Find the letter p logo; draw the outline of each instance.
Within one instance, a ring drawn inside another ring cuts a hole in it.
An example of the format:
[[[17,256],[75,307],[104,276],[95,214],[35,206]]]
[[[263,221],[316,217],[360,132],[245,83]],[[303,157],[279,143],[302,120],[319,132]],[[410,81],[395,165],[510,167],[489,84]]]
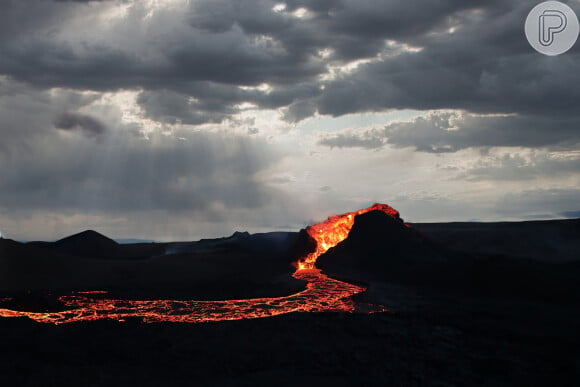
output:
[[[567,25],[567,19],[566,15],[562,12],[558,10],[552,9],[548,9],[543,11],[539,18],[539,41],[541,45],[546,46],[551,46],[554,42],[554,35],[555,35],[564,31]]]
[[[578,38],[579,30],[579,24],[578,19],[574,11],[567,5],[557,1],[546,1],[535,6],[528,15],[525,24],[525,31],[526,37],[531,46],[537,51],[543,54],[551,56],[562,54],[572,48]]]

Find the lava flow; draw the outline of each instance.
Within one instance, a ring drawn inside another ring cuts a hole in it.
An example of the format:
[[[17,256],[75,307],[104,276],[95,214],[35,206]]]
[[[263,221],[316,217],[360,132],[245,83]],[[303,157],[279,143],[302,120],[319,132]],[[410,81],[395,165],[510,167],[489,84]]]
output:
[[[354,223],[354,216],[374,210],[379,210],[394,218],[399,219],[399,213],[388,205],[376,204],[371,207],[348,213],[329,217],[326,221],[307,227],[306,231],[316,242],[316,250],[296,262],[297,269],[293,276],[298,279],[307,281],[306,289],[298,293],[283,297],[217,301],[141,300],[126,300],[91,297],[107,294],[101,291],[78,292],[73,296],[62,296],[57,299],[68,309],[55,312],[40,312],[20,311],[0,308],[0,317],[27,317],[36,321],[56,324],[104,319],[123,321],[129,318],[139,318],[145,322],[186,322],[190,323],[268,317],[293,312],[316,312],[331,311],[354,312],[358,306],[352,299],[353,295],[363,292],[366,288],[330,278],[314,267],[317,258],[346,238]],[[366,310],[367,312],[386,311],[384,307],[377,306]]]

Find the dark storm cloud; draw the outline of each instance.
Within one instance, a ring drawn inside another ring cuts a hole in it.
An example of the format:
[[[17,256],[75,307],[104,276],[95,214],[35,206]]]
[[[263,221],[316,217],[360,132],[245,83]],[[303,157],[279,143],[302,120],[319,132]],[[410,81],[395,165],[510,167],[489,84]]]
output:
[[[554,146],[572,147],[580,142],[580,116],[576,101],[580,100],[580,71],[580,56],[578,46],[559,58],[549,58],[538,54],[529,47],[522,32],[522,25],[527,12],[533,6],[532,2],[507,2],[483,5],[475,10],[449,14],[449,25],[456,25],[457,30],[454,34],[440,33],[417,35],[407,41],[422,50],[386,56],[383,60],[359,66],[353,73],[328,82],[321,97],[311,101],[313,108],[324,114],[339,116],[344,114],[392,109],[460,109],[475,113],[515,113],[508,117],[467,115],[452,125],[448,121],[449,113],[443,113],[405,123],[395,123],[382,130],[366,131],[362,133],[345,133],[323,138],[319,143],[332,147],[353,147],[376,149],[387,143],[397,147],[410,147],[427,152],[452,152],[470,147],[509,146],[537,147]],[[579,4],[571,3],[577,10]],[[457,130],[449,130],[455,124]]]
[[[255,85],[265,82],[276,84],[293,84],[312,79],[325,70],[324,64],[308,52],[298,50],[288,51],[269,38],[281,29],[278,22],[267,24],[265,17],[277,17],[271,8],[275,3],[269,1],[269,8],[262,9],[263,5],[251,0],[233,10],[246,9],[246,15],[260,25],[260,17],[264,16],[265,30],[261,32],[256,26],[245,32],[237,22],[223,29],[208,27],[205,21],[217,20],[221,23],[228,20],[227,10],[232,2],[199,2],[192,2],[192,18],[190,27],[182,18],[181,12],[174,15],[177,28],[166,33],[163,26],[156,25],[166,20],[154,16],[149,22],[153,30],[164,35],[140,35],[135,37],[150,42],[150,47],[164,60],[152,61],[136,48],[141,47],[140,42],[123,50],[105,44],[88,41],[77,47],[56,39],[43,39],[34,34],[27,36],[26,31],[21,31],[22,38],[17,42],[7,42],[1,47],[0,72],[44,87],[63,86],[101,90],[124,88],[178,88],[189,82],[206,81],[237,85]],[[136,3],[129,9],[124,22],[137,29],[143,22],[143,5]]]
[[[67,87],[96,90],[145,89],[142,101],[150,117],[193,123],[218,122],[237,111],[236,104],[249,101],[263,108],[287,107],[285,119],[294,123],[317,113],[334,115],[403,107],[420,109],[459,107],[474,111],[516,111],[543,97],[514,87],[513,69],[525,69],[519,75],[529,81],[538,75],[543,80],[542,91],[556,91],[572,77],[575,61],[545,67],[537,57],[523,58],[517,56],[527,49],[522,41],[521,24],[525,9],[521,2],[465,1],[454,0],[405,2],[400,0],[384,2],[366,0],[318,1],[287,1],[285,11],[276,12],[272,8],[279,2],[267,0],[232,1],[228,0],[203,0],[192,2],[188,13],[165,11],[146,19],[144,5],[138,2],[132,3],[123,19],[124,31],[143,31],[135,36],[135,43],[126,47],[114,40],[102,42],[87,40],[75,45],[73,39],[54,38],[67,22],[86,12],[84,5],[75,6],[72,2],[42,4],[36,0],[17,2],[37,6],[39,11],[24,12],[24,5],[11,4],[1,21],[20,20],[21,28],[5,30],[15,39],[5,39],[0,46],[0,72],[40,87]],[[327,65],[338,66],[351,60],[374,57],[380,53],[386,56],[380,62],[362,66],[352,74],[326,82],[322,97],[319,76],[327,72]],[[152,111],[151,102],[158,90],[176,92],[169,99],[176,104],[173,108],[167,102],[157,111]],[[404,53],[399,48],[385,47],[384,39],[425,48],[419,53]],[[256,85],[266,82],[274,87],[273,91],[240,92],[237,87]],[[120,3],[113,0],[95,4],[104,9]],[[309,12],[302,19],[291,14],[302,7]],[[211,87],[228,90],[212,96],[205,93]],[[558,111],[572,107],[559,106],[545,106],[547,111]],[[541,77],[557,71],[563,75],[558,79]],[[456,26],[460,32],[450,35],[442,32]],[[186,97],[196,98],[197,106],[189,106]],[[168,17],[173,21],[173,29],[167,26]]]
[[[93,137],[105,133],[107,128],[101,121],[89,115],[69,112],[65,112],[56,117],[54,124],[56,128],[68,131],[82,131],[85,135]]]
[[[532,115],[579,115],[575,101],[580,98],[580,88],[571,86],[580,84],[580,58],[578,46],[571,51],[556,59],[537,54],[526,42],[522,29],[526,14],[535,3],[523,1],[511,2],[492,3],[471,7],[471,2],[465,2],[471,9],[448,14],[448,26],[457,29],[453,34],[433,29],[431,33],[414,35],[400,41],[421,49],[417,52],[403,52],[398,55],[385,56],[382,60],[359,66],[352,74],[348,74],[328,83],[320,99],[316,101],[319,113],[336,116],[351,113],[392,109],[439,109],[452,108],[484,113],[518,113]]]
[[[26,34],[46,30],[74,15],[73,9],[68,8],[64,8],[50,1],[42,0],[31,0],[23,1],[10,0],[2,2],[0,16],[0,44],[6,44]]]
[[[255,89],[245,90],[233,85],[218,84],[210,82],[195,82],[177,87],[177,91],[168,89],[145,90],[140,93],[137,101],[144,111],[147,117],[161,122],[172,123],[180,122],[184,124],[196,125],[206,123],[218,123],[241,111],[239,105],[245,102],[251,103],[260,108],[273,109],[290,105],[287,115],[299,115],[301,119],[312,114],[311,105],[303,103],[302,99],[319,94],[319,90],[316,86],[309,84],[299,84],[286,87],[277,87],[267,91],[263,91]],[[300,105],[306,107],[307,111],[300,111]]]
[[[159,90],[157,91],[144,91],[139,94],[137,102],[144,110],[146,117],[162,122],[173,124],[180,122],[184,124],[196,125],[204,123],[217,122],[223,121],[229,114],[234,113],[234,108],[227,104],[223,105],[213,106],[208,98],[200,101],[191,101],[188,95],[178,93],[168,90]]]
[[[570,86],[580,83],[580,73],[576,71],[580,64],[580,55],[572,51],[559,61],[531,53],[502,57],[500,50],[486,50],[478,41],[470,42],[473,47],[453,50],[449,47],[444,48],[448,55],[443,56],[437,47],[429,47],[418,53],[405,53],[380,62],[360,66],[355,73],[329,83],[317,103],[319,113],[336,116],[351,113],[392,109],[439,109],[452,108],[484,113],[567,114],[578,114],[574,101],[580,99],[580,89]]]
[[[57,43],[47,40],[34,40],[17,43],[10,43],[0,48],[3,54],[0,58],[0,71],[18,80],[24,81],[39,87],[47,88],[54,87],[65,87],[83,90],[115,90],[121,88],[131,88],[140,85],[149,86],[152,81],[145,78],[154,70],[141,60],[130,55],[120,50],[87,43],[81,48],[76,49],[66,43]]]
[[[575,148],[580,141],[580,118],[573,116],[554,117],[550,116],[492,115],[478,115],[467,113],[460,114],[455,112],[438,112],[406,122],[396,122],[388,125],[383,129],[371,129],[359,133],[351,132],[322,138],[318,144],[333,147],[354,147],[370,149],[376,149],[388,144],[398,148],[413,147],[418,151],[436,153],[455,152],[462,149],[477,147],[502,147],[506,146]]]
[[[144,89],[140,102],[150,118],[160,117],[163,122],[179,121],[192,124],[219,122],[240,110],[235,106],[246,101],[261,107],[271,109],[289,105],[297,100],[317,95],[320,89],[313,79],[325,70],[325,64],[311,53],[303,52],[296,48],[290,52],[270,38],[269,30],[281,32],[278,21],[264,25],[265,31],[251,24],[252,17],[260,25],[258,16],[283,17],[271,11],[272,3],[257,14],[258,2],[250,2],[241,8],[253,10],[245,16],[244,31],[237,22],[222,31],[207,25],[208,20],[228,20],[224,9],[231,8],[232,2],[223,2],[221,12],[219,2],[193,4],[192,15],[189,26],[179,13],[174,15],[178,28],[165,32],[165,20],[151,18],[151,35],[136,35],[136,45],[124,49],[102,42],[88,40],[78,44],[49,37],[60,30],[59,26],[44,25],[19,32],[19,36],[0,45],[0,72],[40,87],[66,87],[91,90]],[[128,28],[138,28],[143,22],[143,7],[135,2],[123,19]],[[266,82],[274,87],[267,92],[257,90],[245,91],[238,88],[242,85],[257,85]],[[74,11],[82,13],[82,8],[57,7],[74,20]],[[143,50],[151,50],[163,60],[152,61]],[[58,14],[57,10],[48,8],[46,12]],[[143,46],[141,40],[151,42],[148,46]],[[46,30],[48,38],[39,38]],[[196,103],[190,105],[189,99],[195,99]],[[14,12],[14,17],[21,17],[20,13]],[[231,16],[236,16],[237,11],[233,10]],[[152,103],[162,103],[158,108]],[[224,14],[216,18],[216,12]]]
[[[276,14],[253,11],[251,6],[244,12],[230,12],[231,19],[219,28],[234,28],[238,26],[247,33],[267,33],[278,41],[291,53],[300,45],[303,53],[330,48],[332,53],[326,63],[340,63],[345,60],[371,57],[382,51],[383,59],[359,66],[354,72],[323,83],[324,91],[294,101],[287,109],[284,118],[291,122],[297,122],[316,113],[338,116],[351,113],[397,109],[461,109],[477,113],[518,113],[519,118],[485,120],[485,127],[491,126],[494,131],[467,131],[451,134],[429,132],[427,138],[416,144],[418,149],[429,151],[451,151],[473,146],[515,145],[536,146],[572,141],[577,142],[580,137],[573,127],[578,127],[580,119],[575,101],[580,100],[580,88],[571,86],[580,84],[580,56],[577,48],[556,60],[539,55],[529,47],[522,32],[523,21],[534,1],[478,2],[451,1],[443,2],[413,2],[393,1],[386,3],[366,1],[314,2],[287,2],[289,11],[304,7],[313,12],[312,19],[289,22]],[[358,147],[373,148],[380,146],[381,140],[375,137],[359,138],[340,135],[327,145],[344,146],[354,142]],[[399,130],[390,142],[402,146],[413,146],[414,142]],[[397,48],[398,43],[420,48],[418,52]],[[395,46],[383,49],[383,39],[395,40]],[[270,20],[256,27],[256,20],[247,14],[259,15],[258,20]],[[512,123],[516,126],[500,132],[500,128]],[[441,147],[434,142],[443,136]],[[453,34],[446,32],[451,28],[456,29]],[[422,130],[418,127],[411,136]]]
[[[375,133],[345,134],[323,139],[321,144],[343,147],[354,146],[375,150],[385,143],[431,152],[449,152],[470,147],[515,145],[533,147],[578,142],[579,113],[576,105],[580,92],[580,45],[564,55],[554,58],[538,54],[527,44],[522,29],[526,14],[536,1],[447,1],[288,0],[285,10],[273,10],[278,1],[262,0],[202,0],[191,2],[185,10],[164,9],[149,15],[143,2],[131,2],[120,24],[112,23],[110,38],[102,40],[85,38],[78,41],[66,31],[67,21],[87,15],[87,6],[76,2],[45,2],[29,0],[9,3],[0,18],[0,73],[40,88],[67,87],[82,90],[142,90],[138,100],[147,117],[165,123],[180,122],[190,124],[219,123],[240,112],[240,105],[246,101],[264,109],[281,109],[284,120],[294,123],[317,114],[336,116],[354,113],[400,109],[459,109],[472,113],[514,113],[510,118],[473,118],[458,131],[446,131],[427,122],[416,121],[413,126],[401,124]],[[335,69],[356,59],[372,59],[350,71],[328,76],[329,67]],[[98,12],[119,5],[121,1],[102,1],[91,5],[91,12]],[[292,14],[302,8],[308,10],[302,18]],[[270,89],[246,88],[262,84],[267,83]],[[123,41],[123,33],[134,37],[127,42]],[[570,6],[580,11],[577,1]]]

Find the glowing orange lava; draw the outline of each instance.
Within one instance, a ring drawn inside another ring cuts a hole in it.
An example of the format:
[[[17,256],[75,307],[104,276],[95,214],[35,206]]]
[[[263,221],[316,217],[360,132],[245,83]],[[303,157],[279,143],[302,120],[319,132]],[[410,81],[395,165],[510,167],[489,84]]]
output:
[[[139,318],[146,322],[186,322],[190,323],[268,317],[293,312],[316,312],[331,311],[354,312],[358,306],[352,299],[353,295],[363,292],[366,288],[330,278],[315,268],[316,259],[328,250],[346,238],[354,223],[354,216],[374,210],[380,210],[392,217],[399,218],[398,212],[387,205],[376,204],[371,207],[353,212],[329,217],[326,221],[310,226],[305,230],[316,242],[316,250],[297,262],[297,269],[293,276],[298,279],[307,281],[306,289],[298,293],[283,297],[217,301],[209,301],[149,300],[145,301],[99,298],[107,293],[103,291],[93,291],[75,292],[76,295],[62,296],[57,299],[68,309],[55,312],[38,312],[22,311],[0,308],[0,317],[27,317],[39,322],[56,324],[104,319],[123,321],[129,318]],[[386,311],[382,306],[367,306],[364,311],[369,312]],[[10,299],[0,299],[1,303]]]

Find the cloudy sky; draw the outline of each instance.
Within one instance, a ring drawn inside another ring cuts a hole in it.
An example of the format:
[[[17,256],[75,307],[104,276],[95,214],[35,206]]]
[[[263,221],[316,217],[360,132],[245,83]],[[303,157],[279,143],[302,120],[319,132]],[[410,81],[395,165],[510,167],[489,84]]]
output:
[[[528,45],[523,30],[525,17],[538,1],[514,0],[447,0],[433,1],[375,0],[108,0],[0,0],[0,230],[8,237],[25,240],[58,238],[90,227],[113,237],[175,240],[228,235],[235,230],[261,231],[297,229],[329,215],[357,209],[379,201],[396,207],[406,221],[505,220],[580,217],[580,43],[560,57],[541,56]],[[580,1],[566,2],[580,15]]]

